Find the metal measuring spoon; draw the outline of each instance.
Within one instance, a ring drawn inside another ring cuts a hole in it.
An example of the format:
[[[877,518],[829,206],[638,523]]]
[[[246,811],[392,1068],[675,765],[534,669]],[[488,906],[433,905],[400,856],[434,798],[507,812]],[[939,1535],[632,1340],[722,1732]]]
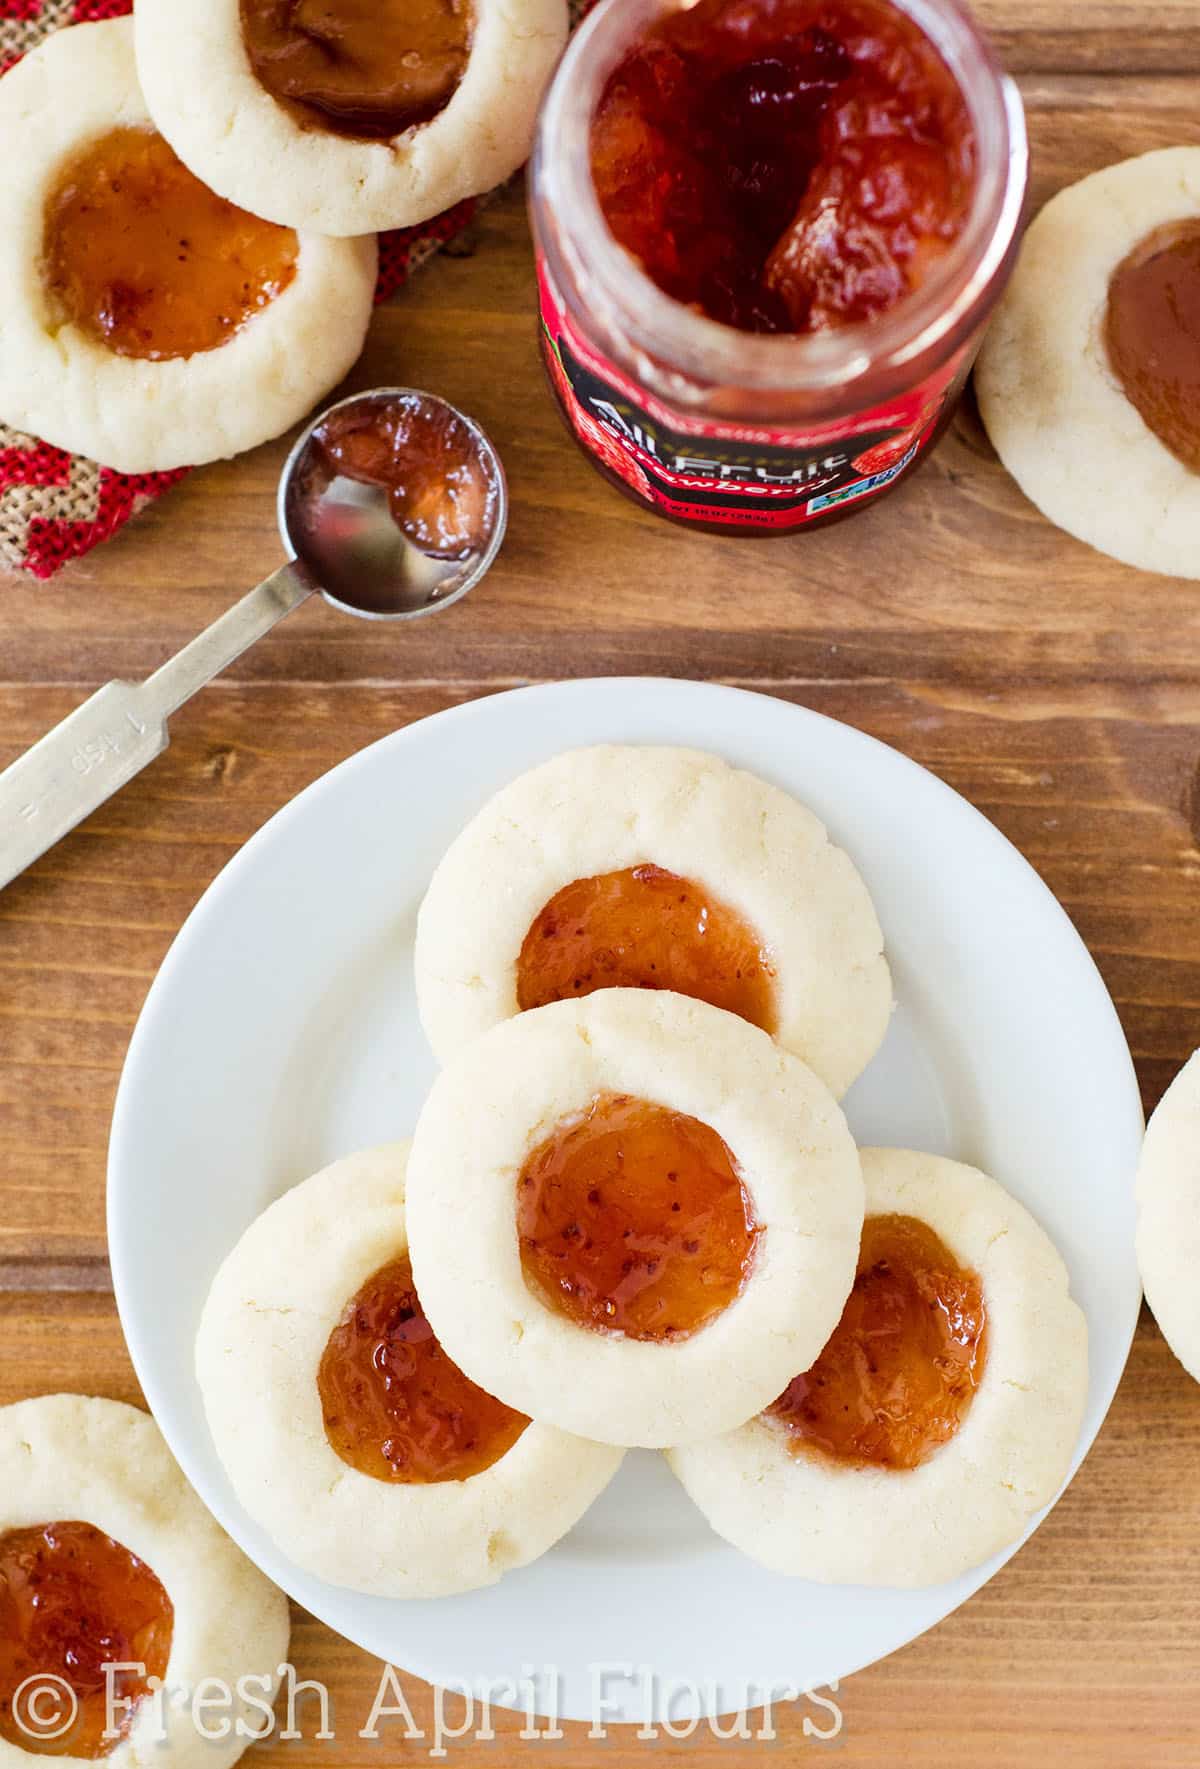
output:
[[[141,683],[109,681],[0,775],[0,889],[12,880],[168,747],[167,719],[188,699],[315,591],[340,611],[373,621],[409,620],[444,609],[467,594],[490,567],[502,542],[508,512],[504,472],[489,439],[473,421],[435,396],[412,389],[377,389],[339,402],[321,412],[302,432],[282,469],[277,506],[280,531],[290,559]],[[472,548],[449,559],[422,550],[409,539],[393,516],[386,491],[334,472],[316,433],[334,414],[365,415],[392,402],[405,402],[459,421],[473,441],[489,482],[483,533]]]

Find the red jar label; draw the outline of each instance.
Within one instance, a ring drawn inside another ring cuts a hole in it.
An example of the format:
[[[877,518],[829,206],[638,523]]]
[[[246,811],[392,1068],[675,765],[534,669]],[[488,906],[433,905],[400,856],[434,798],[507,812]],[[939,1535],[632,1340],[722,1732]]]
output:
[[[923,383],[884,405],[815,429],[779,429],[721,423],[670,407],[632,381],[584,340],[566,313],[543,260],[539,259],[540,334],[544,358],[568,421],[585,450],[654,509],[683,521],[786,532],[843,507],[863,504],[892,486],[919,458],[935,437],[946,405],[958,396],[970,365],[970,350],[962,350]]]

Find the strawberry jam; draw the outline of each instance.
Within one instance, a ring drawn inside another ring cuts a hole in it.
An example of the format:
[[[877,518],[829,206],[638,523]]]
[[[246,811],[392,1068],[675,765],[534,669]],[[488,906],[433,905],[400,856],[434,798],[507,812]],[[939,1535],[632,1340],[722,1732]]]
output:
[[[651,864],[574,881],[549,900],[526,934],[517,963],[517,995],[521,1011],[609,987],[667,989],[717,1005],[772,1033],[776,1025],[774,970],[758,936],[740,917],[700,885]]]
[[[524,1273],[531,1288],[576,1325],[651,1341],[680,1340],[705,1327],[737,1297],[751,1267],[760,1230],[733,1154],[713,1129],[696,1119],[645,1100],[622,1095],[601,1095],[583,1112],[564,1119],[525,1161],[517,1185],[517,1222]]]
[[[1124,259],[1110,280],[1105,325],[1105,338],[1109,359],[1128,399],[1161,442],[1193,472],[1200,472],[1200,221],[1196,219],[1166,226],[1155,231]]]
[[[449,103],[465,72],[472,36],[472,14],[467,0],[240,0],[243,38],[252,69],[261,85],[306,124],[356,139],[386,140],[433,118]]]
[[[962,1267],[931,1227],[914,1217],[891,1214],[866,1218],[855,1282],[838,1327],[812,1369],[794,1379],[769,1412],[788,1428],[795,1454],[814,1449],[844,1462],[896,1470],[917,1468],[957,1432],[981,1380],[987,1356],[987,1320],[981,1281],[976,1273]]]
[[[590,144],[593,179],[601,210],[613,234],[665,293],[718,321],[744,331],[814,333],[874,319],[918,287],[963,231],[975,190],[975,133],[961,89],[929,39],[888,0],[702,0],[661,16],[632,44],[607,81],[593,119]]]
[[[382,394],[370,403],[332,412],[314,431],[314,441],[327,480],[340,475],[385,491],[394,521],[417,547],[431,557],[457,559],[485,546],[494,518],[494,507],[499,494],[494,467],[485,455],[475,431],[452,409],[413,393]]]
[[[138,1702],[149,1693],[149,1680],[165,1678],[172,1640],[175,1611],[166,1591],[151,1569],[119,1543],[87,1522],[66,1521],[10,1530],[0,1535],[0,1738],[26,1752],[91,1759],[108,1756],[132,1726]],[[104,1669],[119,1663],[143,1665],[145,1674]],[[107,1676],[111,1676],[113,1736],[104,1737],[109,1720]],[[75,1697],[74,1717],[64,1684]],[[39,1679],[18,1696],[23,1682]]]
[[[477,1387],[447,1356],[426,1319],[414,1286],[410,1261],[405,1254],[376,1271],[349,1302],[327,1343],[317,1375],[326,1436],[340,1459],[363,1474],[382,1480],[421,1485],[469,1478],[497,1462],[517,1440],[530,1421]]]
[[[186,357],[222,346],[293,282],[298,258],[297,234],[252,216],[214,194],[187,169],[160,135],[150,129],[120,126],[94,142],[66,164],[45,206],[42,278],[56,323],[71,323],[118,355],[154,360]]]

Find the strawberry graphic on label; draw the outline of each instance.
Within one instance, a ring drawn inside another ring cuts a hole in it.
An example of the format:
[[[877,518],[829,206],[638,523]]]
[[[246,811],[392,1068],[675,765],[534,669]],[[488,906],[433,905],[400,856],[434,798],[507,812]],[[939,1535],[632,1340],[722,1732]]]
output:
[[[854,458],[852,464],[855,470],[865,477],[873,476],[899,463],[904,457],[915,439],[917,432],[907,431],[878,443]]]
[[[581,438],[600,461],[647,501],[654,501],[649,479],[638,464],[610,432],[593,419],[581,406],[576,405],[574,411],[575,426]]]
[[[936,414],[938,403],[924,405],[916,420],[910,427],[874,445],[853,459],[852,466],[867,478],[899,464],[916,444]]]

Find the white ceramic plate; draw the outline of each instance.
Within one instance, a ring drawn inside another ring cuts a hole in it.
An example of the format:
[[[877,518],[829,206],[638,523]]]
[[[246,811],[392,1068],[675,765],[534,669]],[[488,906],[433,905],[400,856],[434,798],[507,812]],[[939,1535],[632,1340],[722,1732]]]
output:
[[[288,805],[230,863],[189,917],[152,987],[130,1047],[118,1097],[109,1162],[109,1238],[119,1308],[139,1377],[171,1447],[203,1499],[249,1555],[299,1602],[365,1649],[441,1685],[490,1687],[497,1705],[526,1705],[502,1684],[533,1672],[535,1708],[592,1719],[601,1685],[609,1719],[735,1711],[775,1689],[810,1689],[843,1677],[921,1634],[977,1589],[1006,1555],[949,1585],[914,1593],[819,1587],[768,1574],[716,1539],[656,1456],[635,1452],[591,1514],[545,1559],[479,1594],[410,1604],[367,1598],[321,1583],[294,1567],[238,1507],[209,1439],[191,1363],[194,1329],[213,1271],[255,1215],[284,1189],[344,1152],[409,1133],[434,1069],[416,1017],[410,957],[416,909],[440,854],[485,797],[517,773],[565,748],[604,741],[684,744],[709,749],[782,785],[815,809],[863,870],[883,922],[899,1005],[886,1045],[846,1101],[852,1128],[862,1141],[927,1148],[974,1162],[995,1175],[1034,1211],[1064,1254],[1091,1332],[1091,1388],[1077,1464],[1099,1430],[1125,1362],[1139,1304],[1131,1182],[1143,1126],[1130,1056],[1103,982],[1064,912],[1016,850],[962,798],[904,757],[853,729],[773,698],[688,682],[606,679],[531,688],[476,701],[401,730],[343,763]]]

